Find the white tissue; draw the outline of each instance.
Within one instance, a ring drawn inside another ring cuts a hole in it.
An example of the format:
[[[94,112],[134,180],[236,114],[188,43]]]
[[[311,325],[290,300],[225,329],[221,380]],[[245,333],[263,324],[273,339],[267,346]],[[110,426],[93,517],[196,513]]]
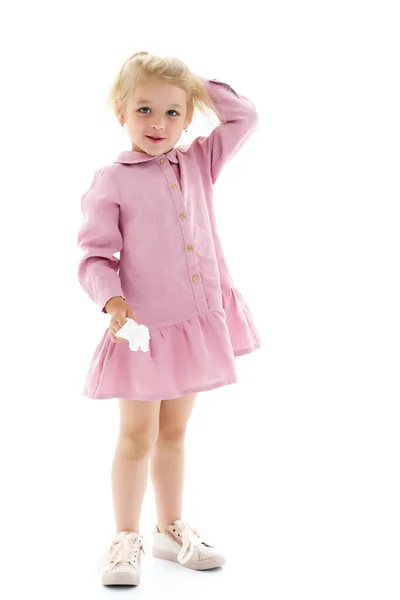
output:
[[[143,352],[149,351],[149,347],[148,343],[150,338],[150,333],[148,327],[142,324],[137,324],[132,318],[127,318],[127,322],[116,332],[116,337],[125,339],[129,341],[129,347],[131,351],[136,351],[140,348]]]

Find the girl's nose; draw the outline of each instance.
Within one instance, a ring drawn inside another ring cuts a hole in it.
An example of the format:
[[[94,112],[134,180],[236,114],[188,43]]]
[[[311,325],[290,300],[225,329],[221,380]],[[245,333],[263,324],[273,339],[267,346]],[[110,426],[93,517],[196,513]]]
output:
[[[165,127],[165,124],[163,119],[161,117],[160,119],[154,120],[152,124],[152,128],[156,131],[163,131]]]

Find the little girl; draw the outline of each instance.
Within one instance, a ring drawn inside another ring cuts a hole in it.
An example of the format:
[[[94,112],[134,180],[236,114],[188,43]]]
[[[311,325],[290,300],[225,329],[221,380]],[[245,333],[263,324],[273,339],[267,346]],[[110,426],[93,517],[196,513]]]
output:
[[[225,564],[225,558],[182,519],[185,429],[193,408],[197,393],[237,382],[234,357],[251,352],[260,347],[260,338],[250,311],[229,273],[217,232],[213,204],[213,186],[223,167],[239,150],[259,123],[255,104],[218,79],[205,79],[191,72],[183,62],[173,57],[164,58],[140,51],[124,63],[113,85],[110,98],[119,123],[127,129],[132,149],[121,152],[113,163],[96,170],[90,187],[81,200],[83,219],[78,235],[78,244],[83,253],[78,270],[80,285],[102,311],[110,315],[110,322],[94,353],[83,391],[84,396],[95,399],[119,398],[120,429],[112,470],[112,490],[117,536],[106,549],[102,565],[102,584],[139,584],[143,536],[138,533],[142,503],[147,483],[149,461],[157,509],[157,524],[154,531],[152,553],[155,557],[175,561],[188,568],[209,569]],[[206,106],[215,112],[221,122],[207,137],[198,137],[188,146],[175,146],[190,124],[196,108],[204,114]],[[129,318],[149,328],[149,351],[132,351],[126,339],[118,338],[118,332]]]

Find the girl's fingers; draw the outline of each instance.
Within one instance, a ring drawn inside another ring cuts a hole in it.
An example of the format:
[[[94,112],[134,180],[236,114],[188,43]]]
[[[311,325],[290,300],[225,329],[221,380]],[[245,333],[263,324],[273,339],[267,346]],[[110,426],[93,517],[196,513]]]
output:
[[[112,331],[113,331],[114,336],[117,338],[117,336],[118,332],[120,328],[118,327],[119,328],[114,327]],[[120,340],[123,338],[118,338]]]
[[[125,315],[120,315],[122,316],[117,317],[115,321],[114,320],[112,325],[110,325],[109,330],[111,338],[114,342],[123,341],[123,338],[119,338],[117,337],[117,333],[123,326],[127,321]]]
[[[122,341],[122,338],[117,338],[116,333],[116,331],[110,329],[110,335],[113,341],[115,342]]]

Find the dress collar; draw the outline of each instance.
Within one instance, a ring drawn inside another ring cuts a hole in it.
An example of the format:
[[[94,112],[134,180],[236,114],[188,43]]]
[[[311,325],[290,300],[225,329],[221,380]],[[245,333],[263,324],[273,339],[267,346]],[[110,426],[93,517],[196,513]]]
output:
[[[169,161],[177,163],[179,162],[177,156],[176,149],[174,146],[172,149],[163,155],[153,156],[148,154],[144,152],[135,151],[131,150],[122,151],[118,156],[114,163],[128,164],[132,164],[144,162],[158,158],[164,155]]]

